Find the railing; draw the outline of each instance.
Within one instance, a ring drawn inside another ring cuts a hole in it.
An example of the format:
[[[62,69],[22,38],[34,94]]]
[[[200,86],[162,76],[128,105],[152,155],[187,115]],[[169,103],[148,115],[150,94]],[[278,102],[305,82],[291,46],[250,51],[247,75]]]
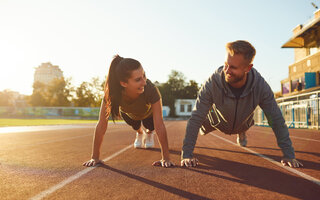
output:
[[[319,129],[319,101],[320,91],[319,91],[293,96],[282,98],[277,99],[278,105],[280,109],[288,127],[291,128],[302,128]],[[254,121],[256,125],[264,126],[268,126],[267,120],[261,108],[259,106],[255,111]]]
[[[98,119],[99,112],[100,108],[82,107],[0,107],[0,117],[10,117],[31,118],[64,118],[85,119]]]

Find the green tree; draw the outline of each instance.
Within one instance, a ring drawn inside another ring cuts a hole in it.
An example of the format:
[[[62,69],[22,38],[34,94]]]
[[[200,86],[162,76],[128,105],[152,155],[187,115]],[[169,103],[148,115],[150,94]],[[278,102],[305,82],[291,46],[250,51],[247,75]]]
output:
[[[186,79],[183,73],[173,70],[172,70],[168,78],[168,81],[164,83],[160,83],[156,81],[154,84],[157,86],[162,96],[162,101],[164,106],[169,106],[170,110],[170,115],[171,117],[175,117],[175,109],[174,105],[176,99],[196,99],[199,87],[195,80],[190,80],[189,83],[186,83]]]
[[[199,90],[198,83],[196,81],[192,80],[190,80],[188,84],[185,87],[183,91],[184,91],[184,92],[181,98],[184,99],[195,99],[197,98],[198,90]]]
[[[73,101],[75,106],[84,107],[99,107],[104,95],[104,82],[99,79],[98,77],[91,78],[91,82],[82,82],[79,87],[77,87],[75,91],[77,97],[73,99]]]
[[[70,104],[72,87],[71,84],[70,79],[58,78],[60,79],[55,79],[48,84],[45,84],[41,82],[35,82],[33,85],[33,92],[29,99],[29,103],[33,106],[69,106]]]
[[[46,99],[47,88],[45,84],[37,81],[33,83],[33,92],[29,99],[29,101],[30,105],[35,106],[48,106],[47,97]]]
[[[61,79],[55,79],[48,85],[47,90],[47,97],[46,95],[47,101],[49,106],[70,106],[70,100],[69,100],[71,96],[71,84],[69,80],[68,79],[66,80],[63,78],[59,78]]]

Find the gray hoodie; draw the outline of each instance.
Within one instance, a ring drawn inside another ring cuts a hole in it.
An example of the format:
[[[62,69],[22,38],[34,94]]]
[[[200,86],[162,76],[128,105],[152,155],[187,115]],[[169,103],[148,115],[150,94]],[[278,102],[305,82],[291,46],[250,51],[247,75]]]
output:
[[[211,124],[217,129],[227,134],[234,134],[243,132],[249,129],[254,124],[253,117],[255,108],[259,105],[264,112],[268,120],[269,125],[271,126],[276,137],[278,145],[281,148],[285,158],[295,158],[294,150],[289,135],[287,126],[279,108],[274,98],[274,95],[269,85],[260,74],[253,67],[247,75],[247,83],[244,90],[239,99],[236,98],[225,81],[223,70],[223,65],[216,70],[216,71],[205,83],[200,89],[197,100],[190,119],[187,124],[186,132],[182,150],[182,158],[192,158],[194,149],[198,135],[199,130],[210,109],[214,114],[212,115]]]

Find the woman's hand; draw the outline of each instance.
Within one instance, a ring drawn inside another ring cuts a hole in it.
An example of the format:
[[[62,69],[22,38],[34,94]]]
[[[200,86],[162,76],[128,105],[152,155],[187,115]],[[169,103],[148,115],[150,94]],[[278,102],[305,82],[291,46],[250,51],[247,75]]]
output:
[[[174,166],[175,164],[169,160],[158,160],[160,161],[156,161],[151,165],[155,166],[159,166],[166,167],[166,168]]]
[[[90,159],[90,160],[83,163],[83,166],[92,167],[98,164],[102,163],[104,162],[98,159]]]

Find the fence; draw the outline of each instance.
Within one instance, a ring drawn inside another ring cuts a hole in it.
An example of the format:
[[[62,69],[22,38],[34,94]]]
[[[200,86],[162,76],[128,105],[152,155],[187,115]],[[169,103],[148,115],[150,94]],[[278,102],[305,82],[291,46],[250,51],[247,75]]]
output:
[[[317,92],[313,92],[294,96],[286,97],[279,98],[276,100],[284,118],[288,127],[291,128],[302,128],[319,129],[319,103],[320,91],[315,91]],[[267,120],[261,108],[259,106],[255,111],[254,121],[256,125],[264,126],[268,126]]]
[[[80,119],[98,119],[99,112],[100,108],[82,107],[0,107],[0,116],[3,117],[10,117],[31,118],[59,118]]]

